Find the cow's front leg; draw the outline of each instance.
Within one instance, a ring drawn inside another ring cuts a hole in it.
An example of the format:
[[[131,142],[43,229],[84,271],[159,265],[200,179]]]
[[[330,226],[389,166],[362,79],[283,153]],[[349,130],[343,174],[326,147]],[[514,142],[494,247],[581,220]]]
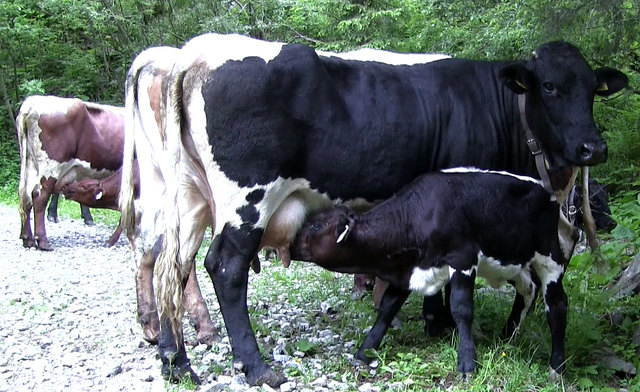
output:
[[[246,376],[248,383],[252,385],[261,385],[265,383],[274,388],[286,381],[283,376],[273,371],[261,358],[255,336],[251,328],[248,312],[247,301],[248,270],[258,247],[263,231],[259,229],[255,230],[237,229],[226,226],[220,235],[216,236],[211,245],[205,260],[205,266],[212,280],[226,328],[231,342],[234,360],[242,369]]]
[[[90,211],[89,207],[86,206],[82,204],[80,204],[81,212],[81,216],[84,221],[85,225],[91,226],[95,225],[93,218]]]
[[[47,209],[47,220],[54,223],[59,223],[58,213],[58,209],[59,193],[53,193]]]
[[[476,364],[476,353],[474,340],[472,332],[472,325],[474,314],[474,306],[473,291],[476,272],[473,269],[469,271],[462,271],[456,270],[453,274],[450,281],[451,287],[451,294],[450,305],[453,318],[456,324],[459,335],[458,362],[458,371],[464,375],[471,373],[475,370]]]
[[[378,310],[378,316],[372,328],[365,338],[359,350],[355,355],[355,360],[368,363],[372,360],[365,355],[365,350],[378,348],[385,334],[394,318],[406,300],[410,292],[392,285],[389,285],[382,296]]]

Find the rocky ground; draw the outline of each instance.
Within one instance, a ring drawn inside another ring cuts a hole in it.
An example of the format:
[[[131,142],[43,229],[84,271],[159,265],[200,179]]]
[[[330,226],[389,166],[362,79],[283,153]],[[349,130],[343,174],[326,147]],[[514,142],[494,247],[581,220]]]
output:
[[[89,227],[81,221],[66,219],[57,224],[47,222],[47,233],[54,250],[50,253],[23,248],[18,238],[20,225],[17,208],[0,206],[0,220],[4,223],[0,229],[0,281],[0,391],[149,391],[186,390],[165,383],[160,374],[160,363],[156,356],[156,349],[143,341],[135,310],[134,262],[127,241],[123,238],[111,249],[104,245],[111,234],[111,229],[100,225]],[[204,381],[197,391],[220,391],[271,390],[267,386],[248,388],[242,373],[233,371],[228,340],[222,330],[223,341],[213,348],[202,345],[189,348],[192,365]],[[280,387],[280,391],[378,390],[374,388],[352,385],[329,379],[319,371],[306,384],[289,382]],[[284,303],[270,308],[266,315],[253,317],[264,325],[276,324],[288,328],[303,312]],[[306,336],[332,343],[324,346],[334,347],[337,355],[353,351],[354,342],[343,342],[330,330],[316,330],[307,322],[302,324]],[[271,341],[273,359],[280,367],[293,366],[301,360],[284,348],[284,342]],[[217,324],[222,324],[216,305],[212,285],[204,272],[200,277],[201,287]],[[194,340],[193,328],[185,328],[186,339]]]

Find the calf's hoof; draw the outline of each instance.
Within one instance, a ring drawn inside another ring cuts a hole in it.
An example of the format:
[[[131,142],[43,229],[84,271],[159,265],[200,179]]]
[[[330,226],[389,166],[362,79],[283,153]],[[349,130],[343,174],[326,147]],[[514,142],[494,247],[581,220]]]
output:
[[[93,220],[86,220],[84,221],[85,225],[90,226],[94,226],[95,224]]]
[[[264,384],[268,385],[272,388],[277,388],[288,380],[284,376],[276,372],[272,368],[267,367],[264,371],[259,374],[254,374],[246,373],[246,379],[248,384],[254,386],[260,386]]]
[[[433,320],[429,320],[425,321],[424,332],[430,337],[438,337],[442,336],[446,334],[450,334],[453,330],[453,326],[447,323],[442,321],[438,321],[438,318]]]

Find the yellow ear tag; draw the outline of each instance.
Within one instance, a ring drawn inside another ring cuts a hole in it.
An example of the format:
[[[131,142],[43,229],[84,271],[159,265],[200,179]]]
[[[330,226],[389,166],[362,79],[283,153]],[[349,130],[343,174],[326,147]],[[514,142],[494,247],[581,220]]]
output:
[[[525,90],[528,90],[528,88],[521,82],[517,79],[515,79],[516,84]]]
[[[608,87],[607,83],[603,82],[597,89],[596,91],[599,92],[604,92],[608,91]]]

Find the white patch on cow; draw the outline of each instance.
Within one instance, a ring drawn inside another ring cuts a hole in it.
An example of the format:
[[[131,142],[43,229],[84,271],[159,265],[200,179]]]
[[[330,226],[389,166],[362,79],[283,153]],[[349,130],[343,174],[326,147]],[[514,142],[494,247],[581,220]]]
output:
[[[496,174],[508,176],[519,179],[519,180],[531,182],[542,186],[542,182],[539,180],[531,177],[519,175],[504,171],[485,170],[472,167],[455,167],[441,170],[442,173],[483,173]]]
[[[96,200],[100,200],[102,198],[103,194],[103,193],[101,190],[95,197]]]
[[[440,267],[432,267],[427,269],[423,269],[418,267],[414,268],[409,281],[409,289],[421,293],[422,295],[429,296],[434,294],[442,288],[445,284],[449,282],[451,273],[450,272],[451,268],[447,265]]]
[[[507,264],[497,259],[485,255],[480,251],[478,254],[478,276],[486,280],[489,285],[494,288],[500,287],[510,280],[513,280],[522,273],[523,269],[527,269],[529,265],[522,266],[518,264]]]
[[[473,273],[477,271],[477,266],[473,266],[471,269],[467,270],[457,271],[468,277],[471,277]],[[451,268],[450,270],[450,276],[454,275],[453,274],[453,272],[451,270],[456,271]]]
[[[356,50],[342,53],[337,53],[322,51],[315,51],[319,56],[330,57],[336,57],[347,60],[364,61],[370,61],[379,62],[392,65],[409,65],[422,64],[444,59],[448,59],[452,56],[441,54],[401,53],[393,52],[369,48],[364,48]]]
[[[543,298],[546,298],[547,287],[549,284],[558,282],[565,270],[564,265],[554,260],[551,256],[547,256],[536,253],[533,259],[532,265],[536,272],[541,282],[542,292]],[[547,313],[550,309],[545,303],[545,309]]]

